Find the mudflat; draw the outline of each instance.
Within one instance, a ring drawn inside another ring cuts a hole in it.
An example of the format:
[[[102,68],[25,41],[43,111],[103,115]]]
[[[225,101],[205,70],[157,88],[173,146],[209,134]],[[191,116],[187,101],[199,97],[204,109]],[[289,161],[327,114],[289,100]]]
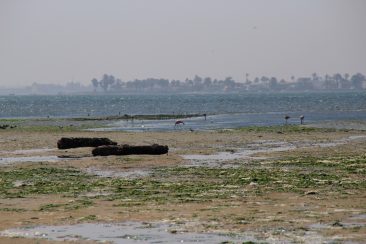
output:
[[[236,235],[239,241],[266,242],[296,242],[317,243],[325,241],[349,241],[362,244],[366,237],[366,131],[354,130],[327,129],[288,125],[268,127],[247,127],[239,129],[210,131],[136,132],[101,132],[83,131],[79,128],[39,127],[24,128],[20,127],[0,131],[0,243],[58,243],[62,241],[69,243],[91,243],[102,240],[80,233],[55,239],[46,233],[31,233],[34,226],[76,226],[89,223],[107,224],[129,223],[139,225],[169,223],[166,232],[173,237],[178,234],[201,233],[212,233]],[[141,155],[93,157],[90,148],[58,150],[55,145],[60,137],[106,137],[121,144],[141,145],[160,144],[169,146],[169,153],[165,155]],[[119,238],[133,243],[134,238],[126,235]],[[28,235],[23,231],[26,226],[29,231]],[[149,242],[148,237],[142,241]]]

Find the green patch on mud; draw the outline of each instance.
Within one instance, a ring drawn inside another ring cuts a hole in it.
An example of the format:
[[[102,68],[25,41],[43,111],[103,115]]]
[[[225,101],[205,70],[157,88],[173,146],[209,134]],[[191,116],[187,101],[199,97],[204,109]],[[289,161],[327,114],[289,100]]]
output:
[[[106,191],[112,193],[105,196],[98,196],[98,199],[110,201],[118,201],[114,206],[129,207],[149,203],[174,203],[214,201],[218,199],[229,200],[233,198],[244,198],[248,196],[261,195],[271,192],[293,192],[301,194],[316,190],[316,194],[327,194],[332,191],[340,193],[350,190],[366,190],[365,168],[366,160],[366,155],[354,157],[321,159],[313,158],[288,159],[274,162],[265,166],[252,164],[236,168],[181,167],[168,167],[155,169],[150,176],[135,179],[125,178],[106,178],[89,175],[73,168],[46,168],[41,166],[32,168],[19,168],[12,170],[0,171],[0,197],[5,198],[42,194],[62,194],[69,197],[77,197],[74,202],[63,204],[52,204],[41,206],[40,211],[53,211],[59,209],[70,210],[87,207],[93,204],[91,198],[83,197],[84,193],[94,191]],[[23,181],[22,185],[16,187],[15,181]]]
[[[24,212],[28,210],[21,208],[20,208],[0,208],[0,211],[5,212]]]
[[[22,197],[33,194],[47,194],[70,193],[76,194],[88,191],[93,188],[93,177],[74,169],[47,168],[43,167],[37,167],[35,168],[21,168],[4,171],[0,171],[0,196],[7,197]],[[14,186],[14,181],[23,181],[24,183],[19,187]]]
[[[90,200],[86,198],[82,198],[84,199],[78,199],[74,201],[69,201],[68,203],[60,204],[46,204],[41,206],[39,210],[42,211],[56,211],[61,209],[62,210],[76,210],[82,208],[88,207],[93,205],[93,202]]]
[[[83,217],[78,220],[78,222],[85,222],[96,221],[98,219],[96,215],[90,215]]]
[[[25,121],[27,119],[13,118],[1,118],[0,120],[0,124],[13,123],[21,123]]]
[[[300,167],[307,168],[315,168],[330,171],[342,171],[346,173],[357,175],[362,175],[366,176],[366,155],[358,155],[356,156],[348,156],[326,157],[313,157],[309,156],[305,157],[289,157],[283,160],[275,162],[277,165],[286,166]]]

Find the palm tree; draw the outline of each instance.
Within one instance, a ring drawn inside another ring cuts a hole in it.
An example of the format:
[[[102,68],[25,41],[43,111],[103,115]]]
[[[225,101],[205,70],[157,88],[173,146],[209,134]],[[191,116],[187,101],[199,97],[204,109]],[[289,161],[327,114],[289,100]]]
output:
[[[348,73],[345,73],[344,75],[344,79],[348,81],[348,80],[350,76]]]
[[[98,80],[95,78],[94,77],[91,81],[92,84],[94,88],[94,90],[95,92],[99,84]]]
[[[292,75],[290,78],[292,82],[295,82],[295,76]]]

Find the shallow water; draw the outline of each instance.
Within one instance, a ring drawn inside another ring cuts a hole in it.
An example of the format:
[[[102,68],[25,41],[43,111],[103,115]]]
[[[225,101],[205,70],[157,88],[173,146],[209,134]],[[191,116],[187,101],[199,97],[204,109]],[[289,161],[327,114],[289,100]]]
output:
[[[246,148],[242,148],[238,149],[238,152],[220,152],[215,154],[205,155],[180,155],[185,159],[190,161],[185,166],[195,166],[218,167],[222,167],[222,168],[239,166],[240,164],[234,161],[238,159],[247,160],[255,160],[266,159],[269,157],[265,157],[253,156],[257,153],[268,152],[274,152],[291,150],[296,148],[296,146],[288,143],[280,142],[276,143],[276,147],[271,147],[274,145],[272,141],[266,146],[271,146],[265,148],[266,144],[262,144],[256,148],[252,146],[256,145],[258,144],[251,144]],[[229,163],[226,161],[233,161]]]
[[[290,143],[282,142],[277,142],[269,141],[267,142],[250,144],[245,148],[240,148],[238,152],[220,152],[215,154],[207,155],[182,155],[183,158],[189,160],[216,160],[225,161],[237,159],[261,159],[261,157],[257,157],[251,156],[257,153],[266,152],[286,151],[297,148],[296,146]]]
[[[68,240],[76,241],[81,240],[90,240],[102,243],[106,242],[110,243],[121,244],[148,243],[209,243],[241,243],[245,242],[282,244],[291,243],[337,243],[341,240],[337,236],[325,237],[320,234],[321,230],[340,227],[332,224],[313,224],[308,226],[309,229],[305,231],[297,231],[285,229],[280,227],[276,228],[263,230],[249,231],[241,233],[208,232],[204,233],[190,232],[185,231],[185,226],[189,226],[194,227],[199,222],[187,222],[180,224],[169,223],[165,221],[148,223],[144,222],[129,222],[115,223],[89,223],[72,225],[56,226],[34,226],[10,229],[0,232],[0,236],[15,237],[40,238],[59,241]],[[361,225],[350,224],[343,227],[348,228],[360,227]],[[353,243],[343,239],[342,239],[342,243]]]
[[[340,228],[362,228],[366,227],[366,223],[365,222],[341,221],[342,222],[326,223],[321,223],[313,224],[309,227],[314,230],[325,229]]]
[[[198,117],[183,119],[185,125],[175,126],[175,120],[139,120],[129,121],[123,120],[108,124],[108,126],[104,128],[100,128],[88,129],[92,131],[132,131],[136,132],[157,131],[192,131],[211,130],[237,128],[248,126],[259,126],[284,125],[284,113],[231,113],[229,114],[209,115],[206,120],[202,117]],[[318,123],[320,122],[329,121],[348,120],[357,119],[365,121],[366,119],[366,113],[348,111],[346,112],[325,112],[320,114],[316,112],[310,112],[306,114],[306,124]],[[288,112],[287,114],[291,117],[288,122],[290,124],[299,124],[300,120],[298,118],[300,114],[293,112]],[[348,124],[345,121],[344,124]]]
[[[55,162],[63,160],[69,160],[69,158],[61,158],[57,156],[28,156],[26,157],[12,157],[0,158],[0,165],[3,165],[15,163],[32,162]]]
[[[0,153],[6,153],[20,155],[24,154],[28,154],[39,153],[52,151],[57,149],[55,148],[37,148],[35,149],[26,149],[10,151],[0,151]]]
[[[93,223],[63,226],[41,226],[6,230],[1,232],[0,235],[4,236],[36,238],[44,238],[52,240],[93,240],[103,242],[107,242],[107,241],[118,244],[141,243],[218,243],[228,241],[236,242],[252,241],[256,241],[252,235],[237,235],[221,233],[195,233],[182,231],[180,226],[167,223],[153,223],[125,222],[123,223],[109,224]]]
[[[287,121],[291,124],[299,124],[301,115],[305,115],[305,123],[314,123],[328,121],[353,120],[366,121],[366,92],[354,92],[293,93],[256,93],[234,94],[175,94],[135,95],[61,96],[0,96],[0,118],[39,117],[45,118],[49,116],[54,117],[75,117],[100,116],[148,114],[209,114],[206,121],[203,117],[185,120],[186,124],[179,129],[183,130],[210,130],[220,128],[233,128],[251,125],[275,125],[284,123],[284,116],[288,114],[291,118]],[[174,120],[168,121],[160,120],[158,121],[138,121],[125,123],[123,120],[113,125],[107,130],[149,131],[164,130],[174,130]]]
[[[239,159],[250,160],[268,159],[268,157],[263,157],[255,156],[255,154],[260,153],[267,153],[276,152],[287,151],[299,148],[324,147],[331,147],[341,145],[351,141],[358,140],[366,140],[366,135],[360,135],[358,136],[352,136],[329,142],[322,142],[304,141],[292,142],[270,141],[258,141],[254,143],[248,145],[244,148],[238,148],[236,152],[219,152],[215,154],[203,155],[201,154],[181,155],[184,159],[189,160],[188,166],[201,166],[224,167],[222,166],[230,167],[230,164],[223,164],[223,162],[228,161]]]

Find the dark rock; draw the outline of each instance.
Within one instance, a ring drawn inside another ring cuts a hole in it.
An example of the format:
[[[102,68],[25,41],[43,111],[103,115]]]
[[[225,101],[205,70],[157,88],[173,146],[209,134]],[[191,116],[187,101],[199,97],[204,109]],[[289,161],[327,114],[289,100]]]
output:
[[[117,143],[107,138],[74,138],[70,137],[72,138],[61,138],[57,143],[58,148],[61,149],[65,149],[83,147],[96,147],[104,145],[117,145]]]
[[[92,151],[93,156],[99,156],[118,155],[128,155],[135,154],[139,155],[140,154],[159,155],[168,153],[169,148],[166,146],[155,144],[152,145],[142,146],[118,145],[116,147],[115,145],[111,146],[101,146],[94,149]]]

